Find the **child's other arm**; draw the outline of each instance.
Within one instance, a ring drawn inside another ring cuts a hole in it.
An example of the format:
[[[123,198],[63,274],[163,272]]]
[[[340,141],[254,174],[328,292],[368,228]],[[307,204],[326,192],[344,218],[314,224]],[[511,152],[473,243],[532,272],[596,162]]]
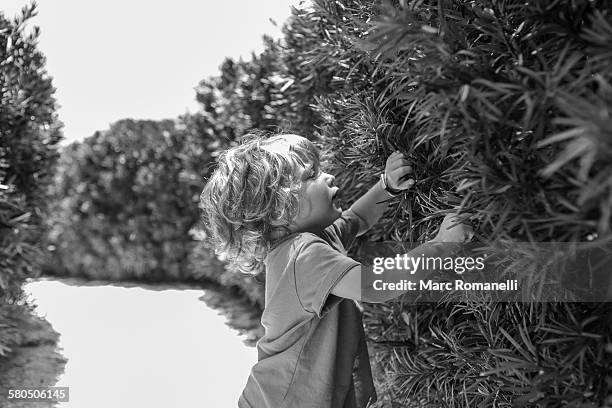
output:
[[[351,210],[357,214],[361,220],[358,236],[364,233],[377,223],[383,214],[387,207],[388,201],[391,196],[384,189],[380,180],[351,206]],[[402,180],[401,179],[412,172],[412,168],[402,153],[396,151],[390,155],[386,162],[385,173],[386,182],[391,189],[399,191],[409,189],[414,183],[414,179]]]
[[[378,278],[368,271],[372,268],[367,268],[365,273],[362,273],[361,266],[356,266],[348,271],[338,283],[332,288],[331,293],[339,297],[347,298],[370,303],[383,303],[404,294],[406,290],[391,290],[375,291],[372,284],[374,279],[380,279],[381,274]],[[457,221],[455,214],[449,214],[444,219],[437,235],[434,239],[408,252],[408,256],[442,257],[449,256],[454,249],[458,249],[460,243],[471,239],[472,231],[470,227],[460,223],[452,226]],[[401,269],[387,269],[384,273],[384,280],[388,282],[397,282],[407,277],[408,271]]]

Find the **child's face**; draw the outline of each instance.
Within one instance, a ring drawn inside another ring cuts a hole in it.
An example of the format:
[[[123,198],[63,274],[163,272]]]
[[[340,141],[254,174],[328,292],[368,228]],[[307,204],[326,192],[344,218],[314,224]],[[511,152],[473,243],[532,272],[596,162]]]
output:
[[[335,177],[309,165],[305,168],[298,166],[299,175],[303,181],[303,185],[299,195],[299,210],[296,217],[290,226],[291,232],[317,232],[324,229],[341,216],[342,209],[334,203],[334,197],[340,188],[333,186]]]
[[[294,160],[294,170],[297,176],[302,180],[302,187],[299,193],[299,208],[296,217],[288,226],[291,232],[320,232],[341,216],[342,210],[332,201],[339,188],[333,185],[335,178],[330,174],[320,171],[319,167],[313,163],[302,164]],[[303,143],[306,139],[298,135],[289,134],[280,136],[275,142],[264,147],[268,150],[288,156],[292,155],[291,151],[296,144]]]

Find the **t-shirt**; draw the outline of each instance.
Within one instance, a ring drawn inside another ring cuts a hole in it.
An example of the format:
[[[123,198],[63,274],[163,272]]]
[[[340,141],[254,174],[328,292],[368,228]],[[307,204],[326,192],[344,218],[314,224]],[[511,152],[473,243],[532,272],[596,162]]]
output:
[[[266,270],[265,307],[261,318],[266,333],[257,344],[258,362],[254,365],[238,404],[239,408],[364,408],[376,399],[360,307],[355,301],[338,297],[330,293],[335,284],[352,268],[361,267],[359,263],[346,255],[346,248],[352,243],[359,229],[359,218],[353,211],[348,210],[319,236],[312,233],[299,233],[291,234],[273,247],[264,261]]]

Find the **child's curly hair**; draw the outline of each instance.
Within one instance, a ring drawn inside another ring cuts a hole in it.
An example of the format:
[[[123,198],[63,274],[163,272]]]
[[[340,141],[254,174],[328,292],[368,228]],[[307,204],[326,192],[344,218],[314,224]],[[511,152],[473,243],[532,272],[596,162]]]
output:
[[[263,261],[273,242],[289,233],[289,225],[298,213],[298,193],[302,186],[302,181],[298,175],[297,166],[317,171],[320,164],[319,152],[312,142],[300,136],[289,134],[280,134],[268,137],[257,134],[248,134],[243,137],[241,144],[225,151],[219,156],[218,165],[206,184],[200,196],[200,207],[203,211],[202,219],[208,240],[214,247],[217,254],[223,254],[244,272],[256,273],[261,270]]]

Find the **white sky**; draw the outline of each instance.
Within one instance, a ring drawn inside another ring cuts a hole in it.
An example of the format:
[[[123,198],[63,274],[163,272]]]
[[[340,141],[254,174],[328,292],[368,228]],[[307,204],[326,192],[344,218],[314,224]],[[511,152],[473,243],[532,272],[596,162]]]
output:
[[[290,14],[290,5],[298,5],[300,0],[221,0],[103,0],[93,1],[71,0],[39,0],[38,15],[31,20],[30,25],[38,25],[41,29],[39,48],[47,58],[47,71],[52,76],[59,105],[59,116],[64,125],[65,143],[91,136],[95,131],[107,129],[109,124],[122,118],[149,119],[174,118],[183,113],[197,110],[194,88],[200,80],[218,73],[218,68],[225,56],[249,58],[251,51],[261,51],[263,47],[261,38],[264,33],[279,38],[282,24]],[[2,0],[0,9],[8,17],[13,17],[29,0]],[[270,17],[278,23],[277,28],[269,21]]]

